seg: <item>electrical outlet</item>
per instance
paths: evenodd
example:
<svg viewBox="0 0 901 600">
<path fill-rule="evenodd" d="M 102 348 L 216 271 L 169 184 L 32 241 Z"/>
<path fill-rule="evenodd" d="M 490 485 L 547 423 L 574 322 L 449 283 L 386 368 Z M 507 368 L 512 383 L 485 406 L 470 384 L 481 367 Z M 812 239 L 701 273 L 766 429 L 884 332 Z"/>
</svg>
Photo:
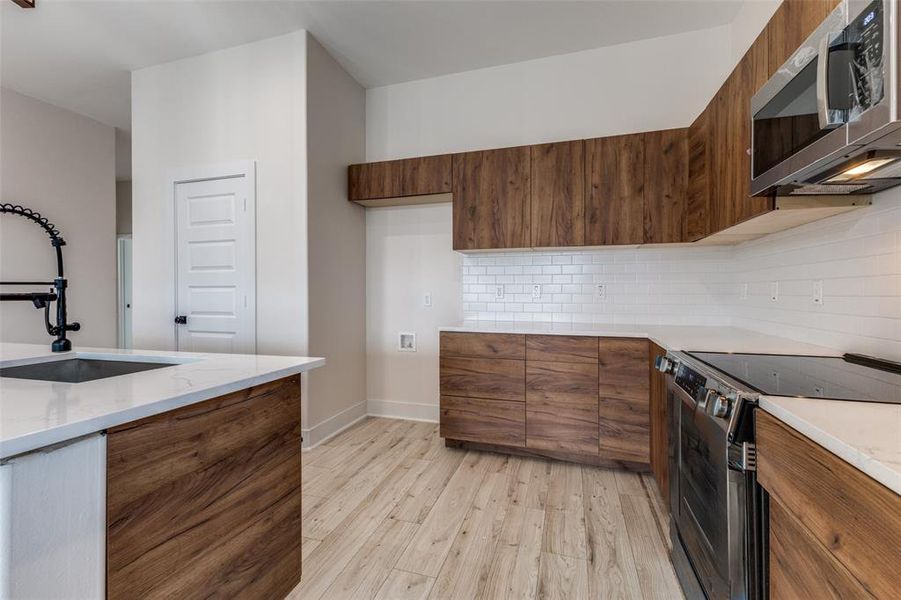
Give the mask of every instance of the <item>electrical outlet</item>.
<svg viewBox="0 0 901 600">
<path fill-rule="evenodd" d="M 601 300 L 606 300 L 607 295 L 606 284 L 598 284 L 596 287 L 596 293 L 597 297 Z"/>
<path fill-rule="evenodd" d="M 822 306 L 824 298 L 823 297 L 823 280 L 818 280 L 814 282 L 813 302 L 817 305 Z"/>
<path fill-rule="evenodd" d="M 495 299 L 496 299 L 500 300 L 504 298 L 504 286 L 502 285 L 497 285 L 495 288 Z"/>
<path fill-rule="evenodd" d="M 741 284 L 740 293 L 740 299 L 743 300 L 747 300 L 749 295 L 749 284 L 747 283 L 743 283 Z"/>
<path fill-rule="evenodd" d="M 533 284 L 532 289 L 532 294 L 531 294 L 533 299 L 539 299 L 541 296 L 541 285 L 539 284 Z"/>
<path fill-rule="evenodd" d="M 432 297 L 431 293 L 427 292 L 424 294 L 423 301 L 423 305 L 426 307 L 431 307 L 432 305 Z"/>
<path fill-rule="evenodd" d="M 779 296 L 779 282 L 771 282 L 770 287 L 770 297 L 772 302 L 778 302 Z"/>
</svg>

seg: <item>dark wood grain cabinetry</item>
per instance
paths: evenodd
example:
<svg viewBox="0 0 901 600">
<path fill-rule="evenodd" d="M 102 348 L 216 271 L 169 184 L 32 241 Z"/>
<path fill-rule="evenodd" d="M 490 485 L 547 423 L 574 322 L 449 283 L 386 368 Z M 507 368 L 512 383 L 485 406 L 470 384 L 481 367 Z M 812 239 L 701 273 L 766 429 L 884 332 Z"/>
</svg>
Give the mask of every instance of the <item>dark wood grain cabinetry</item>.
<svg viewBox="0 0 901 600">
<path fill-rule="evenodd" d="M 526 336 L 527 359 L 526 366 L 526 401 L 527 447 L 533 449 L 598 455 L 598 341 L 594 337 L 542 336 Z"/>
<path fill-rule="evenodd" d="M 517 448 L 522 452 L 593 464 L 617 465 L 645 469 L 649 463 L 648 341 L 643 339 L 602 338 L 583 336 L 453 333 L 441 333 L 440 379 L 441 399 L 441 435 L 451 444 L 474 442 L 496 449 Z"/>
<path fill-rule="evenodd" d="M 525 445 L 526 434 L 525 429 L 525 406 L 523 402 L 495 400 L 445 395 L 440 397 L 440 436 L 449 439 L 521 447 Z"/>
<path fill-rule="evenodd" d="M 600 441 L 600 453 L 615 459 L 648 464 L 650 460 L 650 441 L 648 341 L 644 339 L 618 338 L 600 338 L 599 354 L 600 382 L 599 407 Z"/>
<path fill-rule="evenodd" d="M 642 243 L 644 238 L 645 136 L 641 134 L 634 134 L 586 140 L 586 245 L 629 245 Z"/>
<path fill-rule="evenodd" d="M 497 249 L 506 248 L 528 248 L 531 244 L 530 216 L 531 172 L 531 155 L 529 146 L 463 153 L 453 156 L 453 250 Z"/>
<path fill-rule="evenodd" d="M 551 247 L 580 246 L 585 244 L 584 144 L 582 140 L 531 146 L 531 247 Z"/>
<path fill-rule="evenodd" d="M 644 186 L 643 243 L 677 243 L 683 241 L 683 218 L 686 203 L 688 167 L 688 129 L 673 129 L 643 133 L 645 140 Z"/>
<path fill-rule="evenodd" d="M 756 425 L 758 460 L 758 481 L 770 493 L 770 596 L 775 599 L 788 598 L 895 598 L 901 586 L 901 571 L 894 566 L 901 565 L 901 497 L 857 469 L 767 413 L 757 410 Z"/>
<path fill-rule="evenodd" d="M 757 236 L 764 230 L 734 226 L 775 210 L 775 198 L 750 196 L 750 99 L 838 4 L 840 0 L 785 0 L 691 127 L 685 128 L 491 150 L 351 166 L 350 171 L 350 200 L 452 192 L 454 250 L 506 249 L 694 242 L 713 235 L 723 243 Z"/>
<path fill-rule="evenodd" d="M 686 203 L 688 175 L 688 129 L 675 129 L 586 140 L 586 245 L 629 245 L 649 243 L 676 243 L 683 241 L 683 217 Z"/>
<path fill-rule="evenodd" d="M 391 198 L 451 193 L 452 161 L 451 154 L 388 161 L 350 165 L 348 176 L 348 198 L 352 201 L 364 201 Z"/>
<path fill-rule="evenodd" d="M 213 591 L 224 597 L 284 598 L 299 581 L 301 573 L 301 465 L 300 376 L 293 376 L 110 429 L 107 436 L 107 598 L 201 598 Z"/>
</svg>

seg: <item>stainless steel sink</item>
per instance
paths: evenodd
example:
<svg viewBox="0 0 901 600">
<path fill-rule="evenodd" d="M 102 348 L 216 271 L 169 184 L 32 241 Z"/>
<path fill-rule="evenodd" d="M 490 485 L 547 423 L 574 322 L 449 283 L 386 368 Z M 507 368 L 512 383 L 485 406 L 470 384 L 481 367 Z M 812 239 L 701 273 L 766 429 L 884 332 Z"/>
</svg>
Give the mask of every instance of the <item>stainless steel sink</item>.
<svg viewBox="0 0 901 600">
<path fill-rule="evenodd" d="M 67 359 L 0 368 L 0 377 L 71 383 L 79 383 L 174 366 L 174 363 L 156 362 L 147 362 L 78 358 Z"/>
</svg>

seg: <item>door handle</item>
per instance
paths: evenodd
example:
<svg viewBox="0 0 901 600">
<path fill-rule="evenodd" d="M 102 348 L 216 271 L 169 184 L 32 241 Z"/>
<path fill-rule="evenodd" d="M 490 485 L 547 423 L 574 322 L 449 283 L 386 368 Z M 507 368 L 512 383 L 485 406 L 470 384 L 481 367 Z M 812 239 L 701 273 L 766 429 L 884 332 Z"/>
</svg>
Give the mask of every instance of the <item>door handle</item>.
<svg viewBox="0 0 901 600">
<path fill-rule="evenodd" d="M 187 324 L 187 316 L 183 315 L 180 315 L 175 317 L 174 321 L 176 324 L 183 325 Z"/>
</svg>

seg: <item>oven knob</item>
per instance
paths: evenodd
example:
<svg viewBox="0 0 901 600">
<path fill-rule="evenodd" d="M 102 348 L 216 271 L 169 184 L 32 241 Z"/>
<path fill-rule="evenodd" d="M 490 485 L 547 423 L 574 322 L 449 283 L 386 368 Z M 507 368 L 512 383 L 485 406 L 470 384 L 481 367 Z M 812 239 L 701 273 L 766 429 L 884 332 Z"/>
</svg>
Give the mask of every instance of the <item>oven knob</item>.
<svg viewBox="0 0 901 600">
<path fill-rule="evenodd" d="M 675 373 L 675 362 L 669 358 L 665 356 L 658 356 L 655 361 L 655 366 L 657 370 L 665 374 Z"/>
<path fill-rule="evenodd" d="M 713 416 L 720 418 L 724 418 L 728 417 L 731 407 L 731 402 L 728 398 L 718 394 L 714 401 L 712 410 Z"/>
</svg>

